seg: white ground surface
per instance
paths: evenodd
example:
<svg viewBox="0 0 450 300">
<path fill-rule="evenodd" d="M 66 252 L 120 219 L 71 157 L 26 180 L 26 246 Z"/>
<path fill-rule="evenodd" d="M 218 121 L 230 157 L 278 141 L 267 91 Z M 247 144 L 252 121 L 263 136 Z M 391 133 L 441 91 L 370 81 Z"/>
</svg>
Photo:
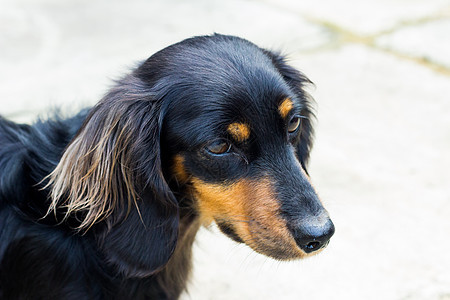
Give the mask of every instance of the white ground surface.
<svg viewBox="0 0 450 300">
<path fill-rule="evenodd" d="M 318 256 L 305 261 L 281 263 L 252 252 L 248 247 L 235 244 L 214 229 L 200 231 L 196 242 L 194 275 L 186 299 L 450 299 L 450 61 L 450 4 L 448 0 L 389 0 L 373 1 L 347 0 L 293 1 L 283 0 L 248 1 L 242 0 L 145 1 L 67 0 L 0 0 L 0 113 L 14 120 L 29 122 L 52 107 L 61 106 L 68 112 L 96 102 L 114 79 L 159 49 L 189 36 L 216 32 L 239 35 L 266 47 L 282 50 L 290 56 L 292 64 L 307 74 L 316 85 L 311 91 L 318 104 L 317 137 L 310 168 L 313 180 L 336 225 L 336 233 L 327 250 Z"/>
</svg>

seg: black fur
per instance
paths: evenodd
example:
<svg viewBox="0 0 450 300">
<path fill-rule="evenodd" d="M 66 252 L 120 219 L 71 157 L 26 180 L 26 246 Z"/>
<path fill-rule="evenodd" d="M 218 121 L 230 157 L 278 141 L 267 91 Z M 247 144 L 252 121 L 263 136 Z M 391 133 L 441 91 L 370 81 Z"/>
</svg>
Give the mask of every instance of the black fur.
<svg viewBox="0 0 450 300">
<path fill-rule="evenodd" d="M 190 268 L 191 246 L 200 223 L 197 206 L 187 190 L 190 184 L 180 182 L 173 173 L 172 162 L 177 153 L 183 155 L 184 166 L 190 175 L 208 183 L 224 183 L 235 182 L 244 178 L 259 179 L 262 175 L 277 179 L 273 186 L 280 199 L 280 214 L 294 232 L 298 230 L 293 220 L 299 216 L 318 215 L 323 209 L 309 183 L 300 172 L 300 164 L 305 170 L 312 143 L 311 101 L 302 88 L 310 81 L 287 63 L 282 56 L 260 48 L 243 39 L 230 36 L 215 35 L 192 38 L 168 47 L 155 54 L 124 78 L 95 106 L 69 118 L 55 118 L 30 125 L 17 124 L 0 117 L 0 299 L 176 299 L 185 288 Z M 88 177 L 89 162 L 93 164 L 96 147 L 105 137 L 99 134 L 101 128 L 110 128 L 105 146 L 127 155 L 126 165 L 117 162 L 112 168 L 113 184 L 121 201 L 112 205 L 111 214 L 105 214 L 86 228 L 79 230 L 79 226 L 88 215 L 88 209 L 68 213 L 64 201 L 49 213 L 51 188 L 50 174 L 77 139 L 82 139 L 89 151 L 74 157 L 87 164 L 86 173 Z M 219 139 L 230 140 L 225 126 L 231 122 L 248 122 L 249 118 L 255 125 L 248 141 L 235 143 L 227 155 L 214 155 L 205 150 L 212 141 Z M 284 98 L 291 98 L 295 105 L 292 113 L 302 116 L 301 131 L 287 136 L 285 121 L 275 112 Z M 224 232 L 236 241 L 243 242 L 230 220 L 216 220 Z M 132 205 L 127 192 L 130 187 L 119 174 L 126 172 L 133 178 L 132 188 L 137 194 L 136 205 Z M 273 257 L 283 259 L 286 253 L 274 247 L 266 250 Z"/>
</svg>

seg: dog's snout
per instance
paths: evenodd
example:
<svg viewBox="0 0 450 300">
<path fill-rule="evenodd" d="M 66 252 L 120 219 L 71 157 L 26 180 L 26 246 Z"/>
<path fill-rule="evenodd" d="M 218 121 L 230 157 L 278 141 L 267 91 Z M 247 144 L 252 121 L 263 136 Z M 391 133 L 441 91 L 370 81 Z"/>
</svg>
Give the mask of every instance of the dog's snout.
<svg viewBox="0 0 450 300">
<path fill-rule="evenodd" d="M 304 224 L 295 230 L 294 231 L 294 238 L 297 244 L 304 252 L 309 253 L 319 250 L 323 248 L 328 245 L 330 239 L 333 235 L 335 231 L 335 228 L 333 223 L 329 218 L 326 223 L 322 225 L 318 225 L 317 223 L 313 222 Z"/>
</svg>

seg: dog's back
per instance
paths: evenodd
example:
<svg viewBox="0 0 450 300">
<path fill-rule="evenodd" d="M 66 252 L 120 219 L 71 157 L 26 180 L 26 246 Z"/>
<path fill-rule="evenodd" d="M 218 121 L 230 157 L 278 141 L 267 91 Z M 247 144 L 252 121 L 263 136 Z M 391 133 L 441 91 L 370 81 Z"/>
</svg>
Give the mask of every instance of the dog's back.
<svg viewBox="0 0 450 300">
<path fill-rule="evenodd" d="M 0 207 L 4 206 L 6 201 L 11 201 L 11 198 L 17 198 L 17 196 L 22 194 L 25 186 L 24 173 L 24 162 L 27 155 L 27 151 L 24 144 L 30 139 L 30 125 L 19 125 L 0 117 L 0 203 Z"/>
<path fill-rule="evenodd" d="M 81 247 L 72 239 L 65 237 L 63 232 L 56 228 L 51 228 L 56 224 L 53 218 L 48 218 L 49 222 L 41 221 L 48 208 L 47 200 L 48 191 L 42 189 L 45 184 L 43 180 L 52 170 L 56 165 L 65 147 L 81 125 L 86 115 L 86 110 L 74 117 L 63 120 L 58 118 L 48 121 L 38 121 L 33 125 L 17 124 L 0 116 L 0 290 L 0 299 L 10 299 L 18 297 L 22 299 L 33 299 L 44 292 L 49 292 L 52 287 L 46 286 L 45 279 L 54 276 L 62 276 L 61 272 L 66 272 L 65 265 L 70 262 L 49 261 L 45 258 L 71 257 L 63 254 L 64 251 L 75 251 Z M 54 255 L 41 255 L 55 250 L 59 252 Z M 58 248 L 52 247 L 53 243 L 58 243 Z M 21 289 L 25 286 L 29 287 L 25 290 Z M 23 274 L 29 275 L 24 279 Z M 33 280 L 37 278 L 42 278 L 42 280 Z M 38 220 L 42 225 L 37 225 Z"/>
<path fill-rule="evenodd" d="M 65 119 L 58 117 L 44 121 L 40 120 L 33 125 L 21 124 L 17 124 L 0 116 L 0 199 L 1 207 L 8 203 L 13 204 L 17 204 L 25 200 L 27 193 L 33 193 L 33 199 L 36 199 L 34 193 L 39 191 L 39 184 L 54 168 L 57 164 L 61 156 L 64 149 L 81 125 L 87 113 L 86 109 L 74 117 Z"/>
</svg>

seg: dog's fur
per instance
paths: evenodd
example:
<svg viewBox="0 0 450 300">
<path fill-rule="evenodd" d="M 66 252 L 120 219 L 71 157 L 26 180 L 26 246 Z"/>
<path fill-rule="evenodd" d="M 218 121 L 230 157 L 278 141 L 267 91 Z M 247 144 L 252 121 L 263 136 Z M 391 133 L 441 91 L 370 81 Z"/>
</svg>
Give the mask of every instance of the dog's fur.
<svg viewBox="0 0 450 300">
<path fill-rule="evenodd" d="M 67 119 L 55 118 L 30 125 L 19 125 L 0 117 L 0 299 L 176 299 L 185 288 L 191 265 L 191 248 L 199 226 L 215 222 L 224 233 L 235 241 L 245 243 L 257 252 L 282 260 L 301 258 L 317 252 L 326 245 L 335 229 L 310 183 L 306 170 L 307 161 L 312 143 L 311 100 L 303 89 L 310 80 L 287 64 L 281 55 L 262 49 L 245 40 L 233 36 L 214 35 L 191 38 L 168 47 L 155 54 L 115 85 L 98 104 Z"/>
</svg>

